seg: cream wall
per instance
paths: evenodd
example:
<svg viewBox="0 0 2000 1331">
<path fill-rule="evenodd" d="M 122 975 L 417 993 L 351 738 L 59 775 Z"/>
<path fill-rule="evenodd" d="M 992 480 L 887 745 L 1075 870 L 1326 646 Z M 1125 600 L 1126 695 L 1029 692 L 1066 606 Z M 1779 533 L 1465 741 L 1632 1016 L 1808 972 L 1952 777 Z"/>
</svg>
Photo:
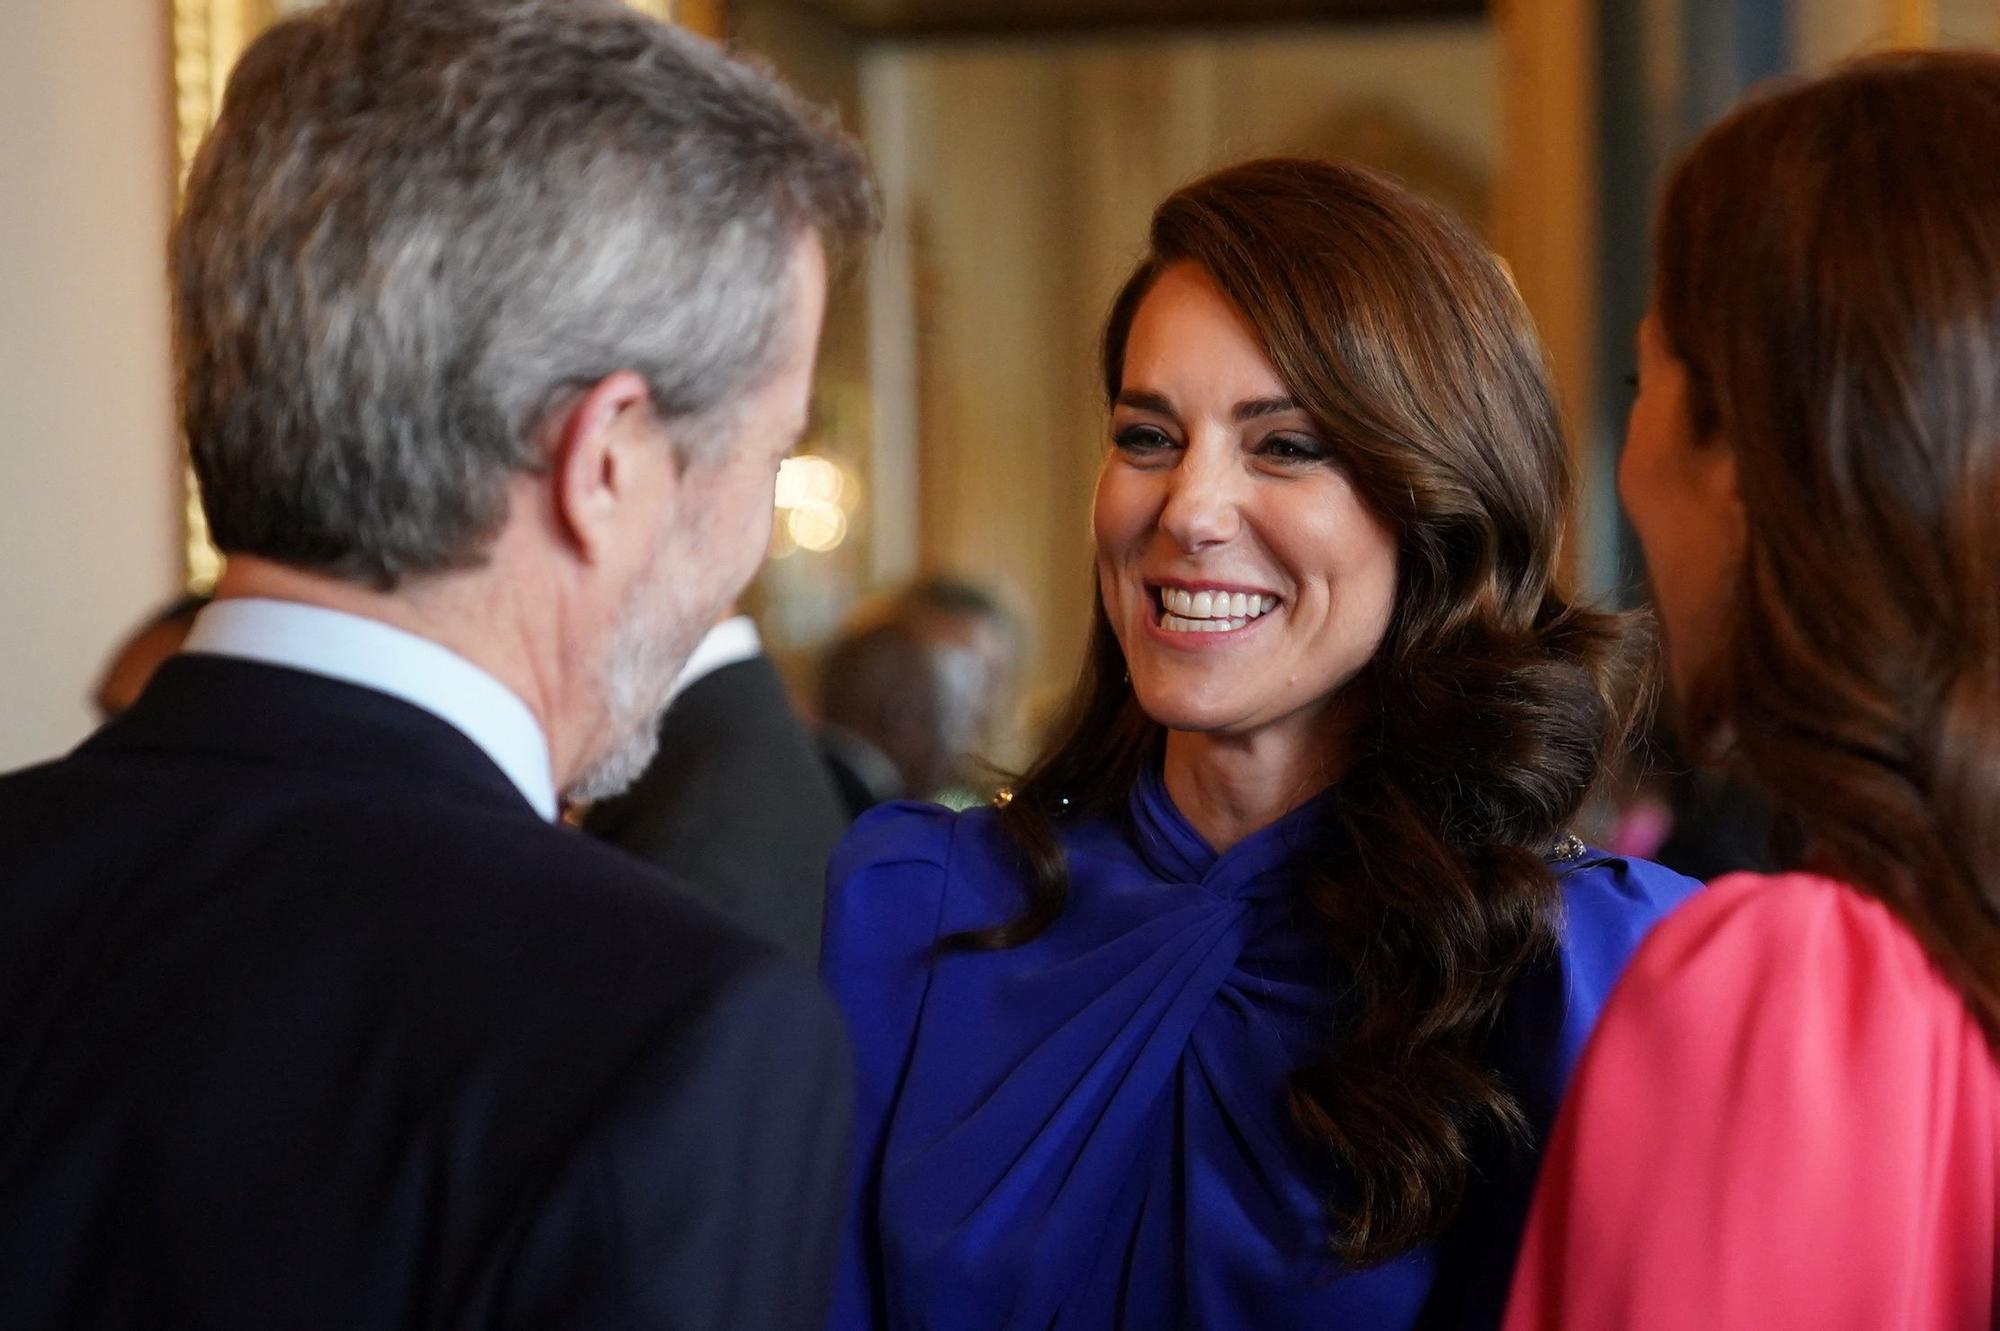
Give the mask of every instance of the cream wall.
<svg viewBox="0 0 2000 1331">
<path fill-rule="evenodd" d="M 174 591 L 177 577 L 172 418 L 162 254 L 171 196 L 171 144 L 165 4 L 110 0 L 0 0 L 0 682 L 0 770 L 58 753 L 82 738 L 93 720 L 85 695 L 107 649 L 131 623 Z"/>
</svg>

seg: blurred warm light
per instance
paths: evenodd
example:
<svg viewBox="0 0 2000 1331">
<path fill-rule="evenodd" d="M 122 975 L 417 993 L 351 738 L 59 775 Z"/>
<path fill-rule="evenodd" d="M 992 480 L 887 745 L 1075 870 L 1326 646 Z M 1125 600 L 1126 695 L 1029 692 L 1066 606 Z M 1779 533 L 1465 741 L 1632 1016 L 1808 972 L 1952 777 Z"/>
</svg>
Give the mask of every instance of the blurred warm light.
<svg viewBox="0 0 2000 1331">
<path fill-rule="evenodd" d="M 848 487 L 845 475 L 838 464 L 826 457 L 810 454 L 803 454 L 783 460 L 776 481 L 776 506 L 782 509 L 800 508 L 814 503 L 840 505 Z"/>
<path fill-rule="evenodd" d="M 838 547 L 847 536 L 848 522 L 846 514 L 835 504 L 814 501 L 790 510 L 787 515 L 785 525 L 789 534 L 799 547 L 814 553 L 826 553 Z"/>
<path fill-rule="evenodd" d="M 826 553 L 840 546 L 849 532 L 849 513 L 857 499 L 857 488 L 840 462 L 824 456 L 806 453 L 783 460 L 776 479 L 774 500 L 780 519 L 775 523 L 771 555 L 780 559 L 802 549 L 812 553 Z"/>
</svg>

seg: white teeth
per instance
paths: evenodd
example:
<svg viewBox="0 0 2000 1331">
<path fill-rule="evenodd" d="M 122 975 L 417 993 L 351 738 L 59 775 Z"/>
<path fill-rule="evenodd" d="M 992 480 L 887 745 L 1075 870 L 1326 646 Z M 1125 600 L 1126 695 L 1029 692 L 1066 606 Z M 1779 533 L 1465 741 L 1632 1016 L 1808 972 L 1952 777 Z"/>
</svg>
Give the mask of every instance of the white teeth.
<svg viewBox="0 0 2000 1331">
<path fill-rule="evenodd" d="M 1162 617 L 1161 626 L 1168 631 L 1182 633 L 1207 633 L 1226 632 L 1242 628 L 1252 621 L 1248 618 L 1227 618 L 1193 619 L 1169 613 Z"/>
<path fill-rule="evenodd" d="M 1276 597 L 1261 594 L 1219 591 L 1191 592 L 1181 588 L 1161 587 L 1160 594 L 1162 608 L 1166 613 L 1162 620 L 1173 619 L 1201 627 L 1182 627 L 1176 624 L 1165 625 L 1175 631 L 1225 631 L 1229 628 L 1238 627 L 1276 608 L 1279 603 Z"/>
</svg>

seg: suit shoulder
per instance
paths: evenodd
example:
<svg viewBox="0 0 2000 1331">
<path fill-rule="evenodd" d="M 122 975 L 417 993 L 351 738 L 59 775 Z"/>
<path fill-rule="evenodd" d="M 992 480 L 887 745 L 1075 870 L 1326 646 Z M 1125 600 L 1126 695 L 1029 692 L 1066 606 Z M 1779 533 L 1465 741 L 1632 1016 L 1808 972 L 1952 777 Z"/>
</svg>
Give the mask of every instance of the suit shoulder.
<svg viewBox="0 0 2000 1331">
<path fill-rule="evenodd" d="M 444 925 L 450 938 L 460 936 L 453 921 L 476 921 L 478 936 L 496 959 L 577 950 L 602 957 L 607 965 L 641 970 L 679 965 L 714 982 L 774 960 L 776 951 L 710 910 L 668 872 L 576 830 L 523 818 L 514 811 L 427 808 L 406 809 L 392 822 L 360 823 L 347 843 L 360 865 L 371 862 L 399 882 L 406 897 L 425 906 L 398 913 L 415 929 Z"/>
<path fill-rule="evenodd" d="M 638 916 L 655 915 L 727 931 L 731 927 L 699 905 L 680 880 L 669 871 L 574 828 L 556 825 L 525 824 L 512 819 L 511 835 L 469 847 L 470 852 L 491 857 L 538 879 L 547 876 L 572 895 L 575 903 Z"/>
<path fill-rule="evenodd" d="M 13 821 L 31 827 L 44 816 L 44 806 L 61 806 L 72 799 L 76 790 L 89 784 L 89 758 L 85 754 L 73 753 L 0 773 L 0 826 Z"/>
<path fill-rule="evenodd" d="M 819 978 L 801 962 L 772 948 L 759 946 L 716 990 L 713 1006 L 718 1024 L 730 1026 L 780 1027 L 816 1046 L 831 1041 L 844 1048 L 847 1030 L 833 999 Z"/>
</svg>

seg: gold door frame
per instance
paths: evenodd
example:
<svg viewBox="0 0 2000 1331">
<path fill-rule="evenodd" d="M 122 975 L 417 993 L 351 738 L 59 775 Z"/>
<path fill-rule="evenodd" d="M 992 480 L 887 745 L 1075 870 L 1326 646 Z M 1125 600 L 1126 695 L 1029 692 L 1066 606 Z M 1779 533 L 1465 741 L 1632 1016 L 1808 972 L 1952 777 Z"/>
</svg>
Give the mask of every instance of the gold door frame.
<svg viewBox="0 0 2000 1331">
<path fill-rule="evenodd" d="M 246 45 L 283 12 L 306 5 L 279 0 L 170 0 L 177 184 L 184 182 L 195 153 L 219 109 L 229 72 Z M 211 543 L 191 472 L 184 467 L 185 580 L 190 590 L 207 591 L 220 573 L 221 559 Z M 717 36 L 719 6 L 712 1 L 688 4 L 691 26 Z M 675 20 L 677 0 L 626 0 L 634 8 L 663 21 Z"/>
</svg>

